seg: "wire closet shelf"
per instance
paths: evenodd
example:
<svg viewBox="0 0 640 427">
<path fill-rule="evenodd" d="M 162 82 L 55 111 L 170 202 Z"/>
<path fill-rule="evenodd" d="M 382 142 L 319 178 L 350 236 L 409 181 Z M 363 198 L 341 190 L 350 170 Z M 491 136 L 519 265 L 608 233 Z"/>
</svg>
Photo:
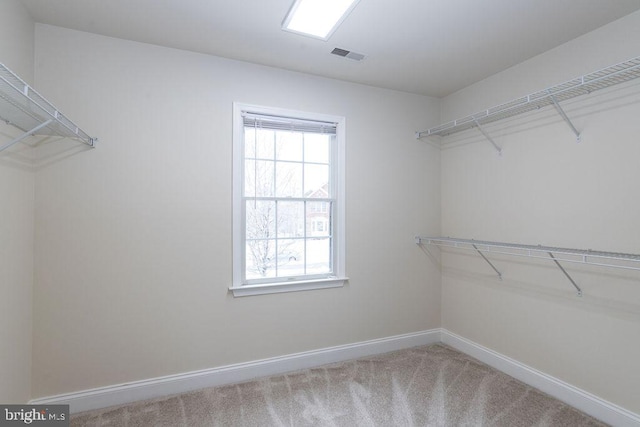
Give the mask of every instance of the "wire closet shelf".
<svg viewBox="0 0 640 427">
<path fill-rule="evenodd" d="M 434 245 L 439 247 L 471 250 L 477 252 L 502 279 L 502 274 L 483 253 L 488 253 L 524 257 L 540 259 L 554 262 L 576 289 L 579 296 L 583 294 L 581 289 L 559 262 L 567 262 L 612 268 L 640 271 L 640 255 L 614 252 L 598 251 L 587 249 L 580 249 L 564 248 L 536 245 L 530 245 L 445 237 L 428 237 L 416 236 L 416 244 L 421 245 Z"/>
<path fill-rule="evenodd" d="M 77 126 L 48 101 L 4 65 L 0 63 L 0 119 L 24 132 L 24 134 L 0 146 L 0 151 L 5 150 L 30 135 L 49 136 L 55 136 L 74 139 L 94 148 L 97 139 L 91 137 Z"/>
<path fill-rule="evenodd" d="M 484 133 L 481 126 L 490 123 L 538 109 L 546 106 L 553 105 L 572 128 L 578 139 L 580 135 L 570 122 L 560 107 L 560 102 L 632 80 L 640 77 L 640 56 L 626 61 L 545 89 L 471 115 L 416 133 L 417 138 L 432 136 L 445 136 L 472 128 L 477 127 Z"/>
</svg>

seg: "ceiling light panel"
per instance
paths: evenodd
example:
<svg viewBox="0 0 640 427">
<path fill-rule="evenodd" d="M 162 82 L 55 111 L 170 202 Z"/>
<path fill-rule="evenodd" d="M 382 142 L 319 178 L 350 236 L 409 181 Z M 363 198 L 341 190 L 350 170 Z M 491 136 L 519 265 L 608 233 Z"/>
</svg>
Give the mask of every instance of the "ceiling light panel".
<svg viewBox="0 0 640 427">
<path fill-rule="evenodd" d="M 360 0 L 296 0 L 287 15 L 282 25 L 283 30 L 301 34 L 321 39 L 326 41 L 333 33 L 351 11 L 357 4 Z"/>
</svg>

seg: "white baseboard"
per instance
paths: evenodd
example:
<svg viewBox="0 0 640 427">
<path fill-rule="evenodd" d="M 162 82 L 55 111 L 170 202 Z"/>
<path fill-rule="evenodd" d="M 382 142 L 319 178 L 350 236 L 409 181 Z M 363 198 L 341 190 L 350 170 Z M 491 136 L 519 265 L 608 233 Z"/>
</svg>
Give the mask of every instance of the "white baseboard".
<svg viewBox="0 0 640 427">
<path fill-rule="evenodd" d="M 636 414 L 569 384 L 496 352 L 448 331 L 443 329 L 441 333 L 442 342 L 489 365 L 574 407 L 602 421 L 615 426 L 629 426 L 640 427 L 640 415 Z"/>
<path fill-rule="evenodd" d="M 564 402 L 610 425 L 640 427 L 640 416 L 578 388 L 444 329 L 434 329 L 425 331 L 299 353 L 244 363 L 104 387 L 32 400 L 29 404 L 69 404 L 71 413 L 80 412 L 192 391 L 198 389 L 242 382 L 265 376 L 270 376 L 331 363 L 418 346 L 442 342 Z"/>
<path fill-rule="evenodd" d="M 35 399 L 28 403 L 35 405 L 48 404 L 70 404 L 70 413 L 75 413 L 192 391 L 198 389 L 242 382 L 265 376 L 270 376 L 331 363 L 399 350 L 412 347 L 437 343 L 441 341 L 441 329 L 431 330 L 310 351 L 244 363 L 139 381 Z"/>
</svg>

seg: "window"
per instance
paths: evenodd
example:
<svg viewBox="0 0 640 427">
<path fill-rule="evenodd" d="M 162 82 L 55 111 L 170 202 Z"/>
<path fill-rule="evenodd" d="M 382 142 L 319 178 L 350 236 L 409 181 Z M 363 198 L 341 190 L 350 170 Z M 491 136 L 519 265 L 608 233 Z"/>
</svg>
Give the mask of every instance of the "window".
<svg viewBox="0 0 640 427">
<path fill-rule="evenodd" d="M 344 118 L 312 113 L 306 113 L 235 103 L 234 108 L 233 162 L 234 167 L 233 234 L 233 285 L 230 289 L 238 296 L 303 290 L 342 286 L 345 280 L 344 265 Z"/>
</svg>

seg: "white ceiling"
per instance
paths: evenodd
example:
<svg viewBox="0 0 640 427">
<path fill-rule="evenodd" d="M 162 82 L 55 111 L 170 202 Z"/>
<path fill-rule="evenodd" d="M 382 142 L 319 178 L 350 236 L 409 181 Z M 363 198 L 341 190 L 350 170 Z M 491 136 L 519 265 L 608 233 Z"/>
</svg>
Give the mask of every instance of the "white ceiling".
<svg viewBox="0 0 640 427">
<path fill-rule="evenodd" d="M 120 38 L 220 56 L 386 88 L 433 96 L 442 97 L 635 11 L 640 9 L 640 0 L 362 0 L 327 42 L 282 31 L 281 23 L 294 0 L 22 0 L 37 22 Z M 363 61 L 358 62 L 328 54 L 335 46 L 367 55 Z"/>
</svg>

